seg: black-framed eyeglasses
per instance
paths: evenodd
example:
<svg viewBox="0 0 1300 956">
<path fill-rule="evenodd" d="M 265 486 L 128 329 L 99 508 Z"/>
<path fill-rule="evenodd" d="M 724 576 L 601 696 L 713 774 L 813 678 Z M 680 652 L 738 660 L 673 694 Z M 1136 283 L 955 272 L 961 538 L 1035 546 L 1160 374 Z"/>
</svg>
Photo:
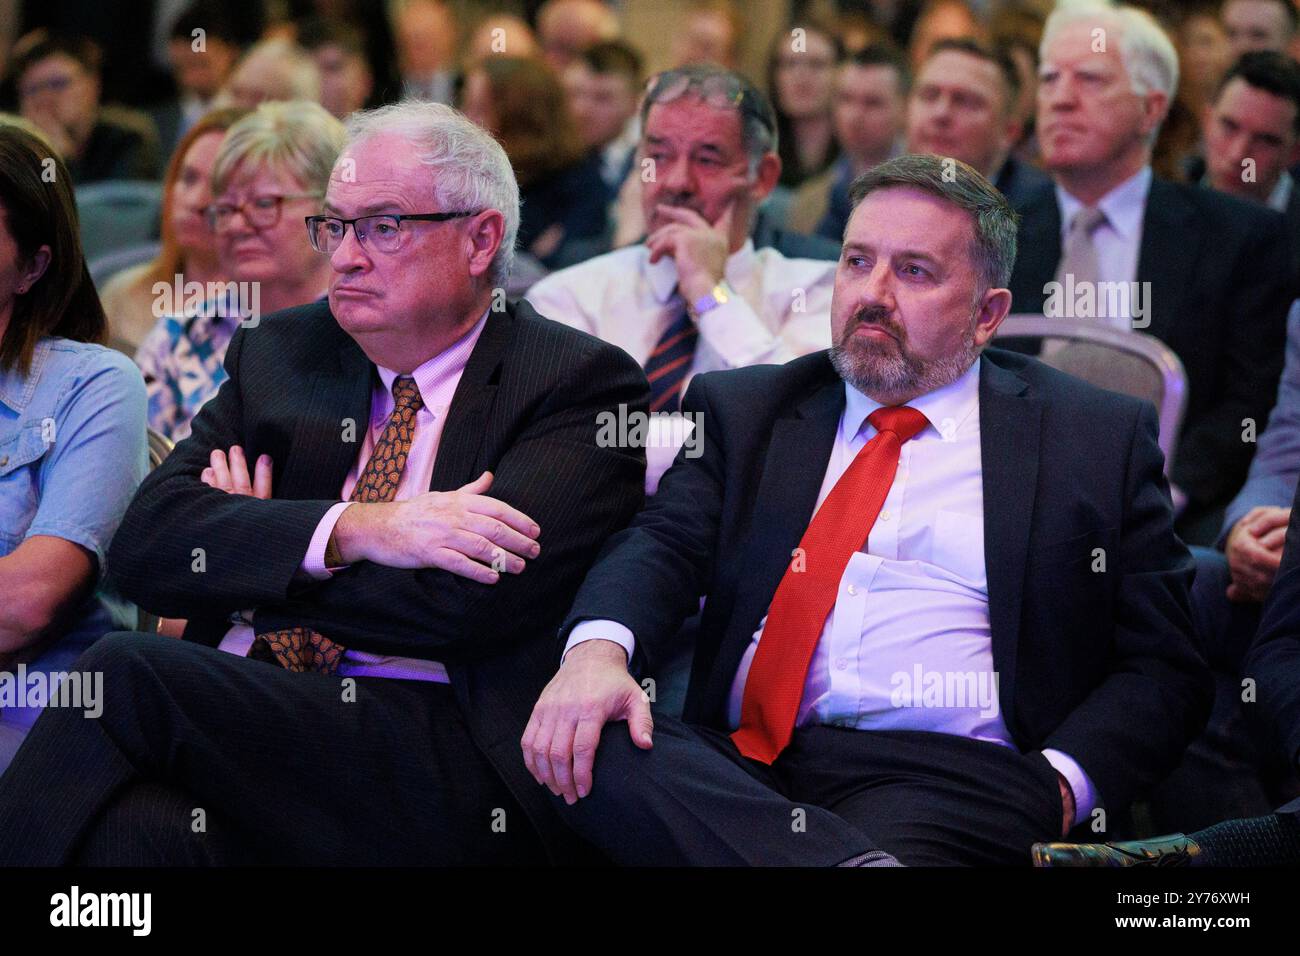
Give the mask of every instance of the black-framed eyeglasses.
<svg viewBox="0 0 1300 956">
<path fill-rule="evenodd" d="M 443 222 L 477 215 L 482 210 L 415 214 L 383 214 L 347 219 L 320 215 L 304 217 L 312 248 L 323 254 L 333 254 L 342 243 L 349 225 L 358 241 L 363 247 L 387 254 L 397 252 L 410 230 L 403 228 L 403 223 L 411 221 L 430 222 Z"/>
<path fill-rule="evenodd" d="M 205 208 L 205 212 L 208 223 L 214 231 L 222 231 L 229 228 L 236 213 L 242 214 L 252 228 L 260 230 L 272 228 L 278 224 L 281 216 L 283 203 L 288 200 L 301 199 L 321 199 L 322 193 L 300 193 L 298 194 L 270 194 L 254 197 L 245 202 L 236 204 L 221 202 L 214 203 Z"/>
</svg>

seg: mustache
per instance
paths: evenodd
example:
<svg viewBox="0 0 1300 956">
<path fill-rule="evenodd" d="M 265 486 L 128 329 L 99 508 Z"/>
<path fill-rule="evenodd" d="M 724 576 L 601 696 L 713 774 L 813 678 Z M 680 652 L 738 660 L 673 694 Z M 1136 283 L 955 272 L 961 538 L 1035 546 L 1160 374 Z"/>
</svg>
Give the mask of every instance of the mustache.
<svg viewBox="0 0 1300 956">
<path fill-rule="evenodd" d="M 888 310 L 881 306 L 865 306 L 854 313 L 851 321 L 846 328 L 844 334 L 846 338 L 860 325 L 876 326 L 893 336 L 901 345 L 906 343 L 906 333 L 902 326 L 893 320 Z"/>
</svg>

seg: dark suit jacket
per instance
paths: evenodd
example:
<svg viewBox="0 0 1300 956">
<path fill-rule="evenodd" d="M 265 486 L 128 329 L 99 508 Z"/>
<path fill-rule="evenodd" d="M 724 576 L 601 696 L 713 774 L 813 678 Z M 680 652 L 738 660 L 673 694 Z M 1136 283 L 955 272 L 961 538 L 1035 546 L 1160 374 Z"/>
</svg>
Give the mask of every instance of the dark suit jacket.
<svg viewBox="0 0 1300 956">
<path fill-rule="evenodd" d="M 1171 771 L 1208 718 L 1212 684 L 1192 642 L 1188 598 L 1194 563 L 1173 532 L 1154 411 L 1147 403 L 1097 389 L 1024 356 L 992 350 L 982 358 L 979 390 L 989 608 L 1002 714 L 1020 749 L 1058 748 L 1078 761 L 1113 810 Z M 843 383 L 822 351 L 779 366 L 760 366 L 698 375 L 689 387 L 683 409 L 702 414 L 702 454 L 692 460 L 680 455 L 643 512 L 607 545 L 579 592 L 560 635 L 583 619 L 611 618 L 633 631 L 641 664 L 652 671 L 680 625 L 707 594 L 684 712 L 684 719 L 725 730 L 726 701 L 737 667 L 812 516 L 845 401 Z M 1092 571 L 1096 547 L 1105 551 L 1106 572 Z"/>
<path fill-rule="evenodd" d="M 524 766 L 518 744 L 534 702 L 553 671 L 551 638 L 602 541 L 629 521 L 643 501 L 643 450 L 597 447 L 597 414 L 623 404 L 644 410 L 649 389 L 639 365 L 617 347 L 540 317 L 526 302 L 490 314 L 460 380 L 441 438 L 430 490 L 454 490 L 489 469 L 495 476 L 490 494 L 522 510 L 541 525 L 541 553 L 521 575 L 503 575 L 496 585 L 480 584 L 438 569 L 402 570 L 361 561 L 324 582 L 297 583 L 294 576 L 320 518 L 337 500 L 369 419 L 373 364 L 333 319 L 326 302 L 319 302 L 264 317 L 259 326 L 236 332 L 225 361 L 230 378 L 194 420 L 192 433 L 142 485 L 113 541 L 107 564 L 123 595 L 156 614 L 190 619 L 185 638 L 215 645 L 228 628 L 229 614 L 253 607 L 259 631 L 302 623 L 353 649 L 443 661 L 473 737 L 536 821 L 546 821 L 551 811 Z M 250 456 L 270 454 L 274 468 L 272 501 L 232 495 L 204 486 L 199 478 L 212 448 L 226 449 L 240 443 Z M 204 549 L 205 571 L 192 571 L 198 547 Z M 342 440 L 351 422 L 358 438 Z"/>
<path fill-rule="evenodd" d="M 1264 605 L 1255 642 L 1243 664 L 1241 674 L 1256 681 L 1256 698 L 1271 733 L 1284 749 L 1287 760 L 1293 769 L 1300 769 L 1300 488 L 1292 509 L 1281 565 Z"/>
<path fill-rule="evenodd" d="M 997 174 L 994 186 L 1014 205 L 1020 204 L 1050 182 L 1048 175 L 1040 169 L 1010 154 Z"/>
<path fill-rule="evenodd" d="M 1165 342 L 1183 361 L 1189 382 L 1188 406 L 1171 479 L 1190 497 L 1189 512 L 1223 507 L 1243 484 L 1255 445 L 1242 440 L 1243 419 L 1253 419 L 1260 434 L 1274 402 L 1283 359 L 1286 314 L 1294 293 L 1282 215 L 1206 189 L 1156 180 L 1152 182 L 1143 223 L 1136 281 L 1151 283 L 1150 327 L 1142 330 Z M 1061 255 L 1060 212 L 1051 184 L 1036 191 L 1020 208 L 1019 254 L 1011 282 L 1014 312 L 1041 312 Z"/>
</svg>

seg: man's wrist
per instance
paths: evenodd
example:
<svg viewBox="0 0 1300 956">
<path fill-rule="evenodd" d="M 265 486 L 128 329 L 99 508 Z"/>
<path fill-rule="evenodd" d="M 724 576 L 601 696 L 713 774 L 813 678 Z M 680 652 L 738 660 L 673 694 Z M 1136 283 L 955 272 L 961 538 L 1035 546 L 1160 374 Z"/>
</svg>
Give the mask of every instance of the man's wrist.
<svg viewBox="0 0 1300 956">
<path fill-rule="evenodd" d="M 682 295 L 691 311 L 695 314 L 697 303 L 704 299 L 715 298 L 715 289 L 721 286 L 725 289 L 728 297 L 732 294 L 725 286 L 725 276 L 702 273 L 680 282 L 680 290 Z"/>
<path fill-rule="evenodd" d="M 370 538 L 369 529 L 375 515 L 376 503 L 356 503 L 342 511 L 327 544 L 325 562 L 327 568 L 354 564 L 371 558 L 368 548 Z"/>
<path fill-rule="evenodd" d="M 577 644 L 568 650 L 561 663 L 561 667 L 574 662 L 591 659 L 596 660 L 604 658 L 622 668 L 627 668 L 628 657 L 626 649 L 615 641 L 603 638 L 593 638 Z"/>
</svg>

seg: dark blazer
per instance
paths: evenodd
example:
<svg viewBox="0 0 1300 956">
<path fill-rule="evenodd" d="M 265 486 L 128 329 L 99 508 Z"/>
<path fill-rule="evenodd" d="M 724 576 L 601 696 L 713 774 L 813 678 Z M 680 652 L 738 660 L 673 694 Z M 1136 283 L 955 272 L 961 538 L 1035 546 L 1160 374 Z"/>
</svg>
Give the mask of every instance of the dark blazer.
<svg viewBox="0 0 1300 956">
<path fill-rule="evenodd" d="M 334 319 L 323 301 L 264 317 L 257 327 L 238 330 L 226 353 L 228 380 L 195 419 L 192 432 L 142 485 L 112 543 L 107 565 L 122 594 L 155 614 L 190 618 L 185 638 L 217 645 L 239 608 L 255 608 L 258 629 L 308 625 L 352 649 L 442 661 L 474 738 L 540 827 L 551 812 L 523 764 L 518 745 L 534 702 L 554 670 L 550 639 L 603 540 L 628 522 L 643 502 L 643 450 L 597 447 L 597 414 L 646 408 L 649 387 L 637 363 L 615 346 L 540 317 L 526 302 L 490 314 L 460 380 L 441 438 L 430 490 L 454 490 L 490 469 L 495 477 L 490 493 L 533 517 L 541 527 L 541 553 L 521 575 L 503 575 L 496 585 L 480 584 L 438 569 L 402 570 L 361 561 L 324 582 L 296 583 L 295 574 L 318 522 L 338 497 L 368 423 L 374 366 Z M 235 445 L 273 458 L 273 500 L 263 501 L 210 489 L 199 480 L 211 450 Z M 200 547 L 205 566 L 194 571 Z"/>
<path fill-rule="evenodd" d="M 1054 747 L 1077 759 L 1113 810 L 1171 771 L 1208 718 L 1212 688 L 1208 671 L 1193 646 L 1188 598 L 1194 563 L 1174 533 L 1152 406 L 1093 387 L 1027 357 L 991 350 L 982 359 L 979 385 L 987 566 L 993 659 L 1000 678 L 1000 707 L 1015 742 L 1023 751 Z M 696 376 L 685 397 L 684 410 L 702 414 L 702 453 L 693 460 L 680 455 L 643 512 L 608 544 L 580 590 L 560 635 L 582 619 L 611 618 L 632 630 L 643 667 L 654 671 L 675 632 L 706 595 L 684 711 L 684 719 L 725 730 L 726 701 L 737 667 L 812 516 L 845 401 L 844 386 L 823 351 L 777 366 L 757 366 Z M 1105 551 L 1106 572 L 1092 571 L 1096 547 Z"/>
<path fill-rule="evenodd" d="M 1018 205 L 1050 183 L 1050 177 L 1040 169 L 1013 155 L 1008 157 L 997 174 L 994 185 L 1013 205 Z"/>
<path fill-rule="evenodd" d="M 1142 330 L 1165 342 L 1183 360 L 1189 383 L 1188 406 L 1171 479 L 1190 497 L 1189 512 L 1223 507 L 1243 484 L 1256 445 L 1242 440 L 1243 419 L 1253 419 L 1261 434 L 1274 401 L 1284 353 L 1286 313 L 1294 293 L 1282 215 L 1206 189 L 1153 179 L 1147 199 L 1136 280 L 1151 283 L 1150 326 Z M 1054 188 L 1048 183 L 1020 207 L 1019 252 L 1011 283 L 1014 312 L 1042 312 L 1046 284 L 1053 281 L 1061 254 L 1061 219 Z"/>
<path fill-rule="evenodd" d="M 1243 664 L 1241 676 L 1256 680 L 1256 696 L 1261 714 L 1268 724 L 1267 731 L 1279 742 L 1292 769 L 1300 769 L 1300 488 L 1292 507 L 1281 566 L 1264 604 L 1259 628 L 1253 645 Z"/>
</svg>

